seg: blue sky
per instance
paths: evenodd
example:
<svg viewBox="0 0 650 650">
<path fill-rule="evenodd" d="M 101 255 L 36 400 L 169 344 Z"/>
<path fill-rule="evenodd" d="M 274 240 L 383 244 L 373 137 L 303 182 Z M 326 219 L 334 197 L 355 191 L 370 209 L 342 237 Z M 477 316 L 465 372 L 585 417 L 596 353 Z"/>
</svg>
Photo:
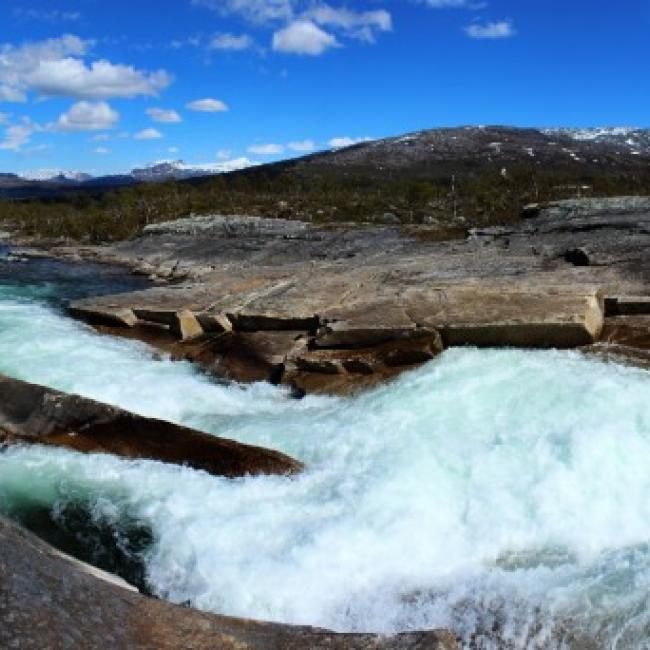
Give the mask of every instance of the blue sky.
<svg viewBox="0 0 650 650">
<path fill-rule="evenodd" d="M 24 172 L 43 169 L 85 170 L 94 173 L 118 172 L 163 159 L 184 159 L 187 163 L 236 165 L 251 161 L 264 162 L 373 137 L 380 137 L 423 128 L 464 124 L 504 124 L 540 126 L 650 125 L 650 0 L 322 0 L 0 0 L 0 171 Z"/>
</svg>

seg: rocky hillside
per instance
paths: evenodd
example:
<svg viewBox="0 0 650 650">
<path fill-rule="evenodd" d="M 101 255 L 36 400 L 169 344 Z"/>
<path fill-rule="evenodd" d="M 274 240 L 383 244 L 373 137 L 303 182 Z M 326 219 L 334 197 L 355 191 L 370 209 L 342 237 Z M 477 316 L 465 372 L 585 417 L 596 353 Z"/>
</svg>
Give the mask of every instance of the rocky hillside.
<svg viewBox="0 0 650 650">
<path fill-rule="evenodd" d="M 582 130 L 570 129 L 541 130 L 496 126 L 437 129 L 358 144 L 347 148 L 222 174 L 156 182 L 146 182 L 112 191 L 99 180 L 86 181 L 80 191 L 71 192 L 69 186 L 47 203 L 47 220 L 43 219 L 43 206 L 36 201 L 0 205 L 0 219 L 30 234 L 98 241 L 122 239 L 138 233 L 146 225 L 193 213 L 215 213 L 252 215 L 308 221 L 438 225 L 442 228 L 464 228 L 516 221 L 524 205 L 534 202 L 559 200 L 587 196 L 650 195 L 650 131 L 619 128 Z M 166 176 L 154 173 L 139 177 L 158 181 Z"/>
<path fill-rule="evenodd" d="M 492 126 L 488 127 L 467 127 L 427 130 L 401 136 L 363 143 L 347 148 L 302 159 L 296 164 L 301 170 L 320 165 L 351 168 L 358 167 L 374 167 L 379 170 L 402 169 L 424 166 L 431 169 L 437 167 L 441 174 L 472 168 L 476 170 L 494 165 L 522 165 L 549 169 L 578 168 L 584 171 L 597 167 L 610 169 L 647 166 L 650 161 L 650 130 L 620 128 L 598 129 L 521 129 L 509 127 Z"/>
</svg>

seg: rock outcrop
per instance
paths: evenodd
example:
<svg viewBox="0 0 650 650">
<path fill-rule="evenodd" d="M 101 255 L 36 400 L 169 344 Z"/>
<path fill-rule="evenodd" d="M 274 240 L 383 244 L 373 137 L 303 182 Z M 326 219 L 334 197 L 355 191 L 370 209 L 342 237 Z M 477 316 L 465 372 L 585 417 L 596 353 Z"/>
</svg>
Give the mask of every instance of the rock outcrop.
<svg viewBox="0 0 650 650">
<path fill-rule="evenodd" d="M 56 252 L 128 265 L 168 284 L 142 291 L 73 303 L 72 313 L 111 333 L 144 339 L 180 358 L 193 359 L 219 376 L 245 381 L 268 380 L 292 384 L 303 390 L 348 391 L 376 383 L 430 358 L 444 346 L 465 345 L 545 347 L 587 346 L 601 339 L 610 319 L 648 313 L 650 268 L 650 197 L 618 197 L 609 199 L 579 199 L 527 206 L 521 218 L 507 225 L 460 232 L 439 226 L 320 226 L 292 221 L 229 216 L 196 217 L 150 226 L 141 237 L 112 247 L 61 249 Z"/>
<path fill-rule="evenodd" d="M 0 375 L 0 443 L 46 444 L 86 452 L 112 453 L 125 458 L 149 459 L 184 465 L 220 476 L 233 477 L 262 474 L 292 474 L 302 470 L 302 464 L 279 452 L 224 439 L 167 422 L 141 416 L 76 395 L 71 395 Z"/>
<path fill-rule="evenodd" d="M 444 631 L 417 632 L 390 636 L 367 634 L 339 634 L 321 629 L 260 622 L 204 613 L 140 595 L 113 578 L 64 556 L 14 524 L 0 517 L 0 648 L 79 650 L 85 648 L 109 648 L 117 650 L 155 649 L 292 650 L 317 649 L 340 650 L 455 650 L 459 647 L 453 635 Z"/>
</svg>

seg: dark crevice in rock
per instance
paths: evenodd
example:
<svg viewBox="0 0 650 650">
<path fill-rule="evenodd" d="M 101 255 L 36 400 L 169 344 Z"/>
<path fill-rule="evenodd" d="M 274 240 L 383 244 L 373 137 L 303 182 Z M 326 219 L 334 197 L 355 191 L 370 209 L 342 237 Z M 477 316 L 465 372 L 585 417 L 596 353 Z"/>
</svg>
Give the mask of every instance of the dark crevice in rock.
<svg viewBox="0 0 650 650">
<path fill-rule="evenodd" d="M 564 260 L 574 266 L 579 267 L 585 267 L 590 266 L 591 262 L 588 253 L 584 249 L 580 248 L 572 248 L 565 251 L 563 255 Z"/>
<path fill-rule="evenodd" d="M 93 512 L 92 503 L 76 502 L 61 502 L 50 506 L 32 504 L 14 509 L 7 513 L 14 520 L 60 551 L 81 561 L 118 576 L 145 594 L 151 595 L 146 576 L 145 556 L 148 549 L 152 546 L 154 539 L 152 530 L 148 525 L 134 517 L 123 516 L 114 522 Z"/>
</svg>

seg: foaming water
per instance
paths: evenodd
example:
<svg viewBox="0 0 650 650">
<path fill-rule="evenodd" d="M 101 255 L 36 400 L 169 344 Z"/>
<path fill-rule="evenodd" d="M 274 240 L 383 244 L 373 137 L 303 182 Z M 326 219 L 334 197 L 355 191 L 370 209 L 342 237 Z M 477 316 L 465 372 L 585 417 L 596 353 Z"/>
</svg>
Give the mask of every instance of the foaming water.
<svg viewBox="0 0 650 650">
<path fill-rule="evenodd" d="M 147 414 L 171 419 L 236 439 L 276 447 L 308 463 L 308 471 L 296 478 L 258 477 L 231 481 L 175 466 L 33 447 L 8 449 L 0 455 L 0 506 L 6 510 L 84 502 L 97 519 L 141 521 L 155 539 L 146 556 L 147 582 L 160 597 L 220 613 L 323 626 L 339 630 L 392 631 L 447 626 L 482 647 L 500 647 L 505 639 L 515 647 L 570 647 L 590 642 L 596 647 L 642 648 L 650 634 L 650 401 L 650 375 L 644 371 L 607 364 L 569 352 L 456 349 L 391 384 L 353 398 L 291 400 L 284 391 L 260 385 L 245 388 L 216 384 L 183 363 L 155 360 L 146 346 L 102 337 L 31 300 L 13 297 L 0 301 L 0 371 L 107 401 Z"/>
</svg>

